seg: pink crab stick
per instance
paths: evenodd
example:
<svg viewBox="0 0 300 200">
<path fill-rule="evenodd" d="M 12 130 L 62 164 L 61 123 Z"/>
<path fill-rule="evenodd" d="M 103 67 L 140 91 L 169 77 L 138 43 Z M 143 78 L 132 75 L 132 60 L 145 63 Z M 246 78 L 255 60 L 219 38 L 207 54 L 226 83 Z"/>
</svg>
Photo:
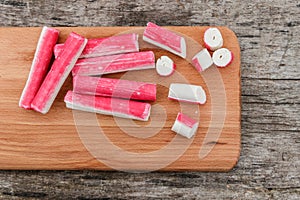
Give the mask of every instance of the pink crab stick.
<svg viewBox="0 0 300 200">
<path fill-rule="evenodd" d="M 147 121 L 150 115 L 151 105 L 148 103 L 141 102 L 129 100 L 107 97 L 85 95 L 77 94 L 69 90 L 64 99 L 67 108 L 84 111 L 91 112 L 125 118 L 134 119 L 142 121 Z"/>
<path fill-rule="evenodd" d="M 64 50 L 62 51 L 60 55 L 54 62 L 49 72 L 43 82 L 31 105 L 33 109 L 44 114 L 48 112 L 65 80 L 69 74 L 76 62 L 78 58 L 81 54 L 87 42 L 87 39 L 75 33 L 71 33 L 66 41 Z"/>
<path fill-rule="evenodd" d="M 153 23 L 149 22 L 148 21 L 147 26 L 143 34 L 143 40 L 154 45 L 171 52 L 183 58 L 186 58 L 186 42 L 184 38 L 167 29 L 161 27 Z"/>
<path fill-rule="evenodd" d="M 138 35 L 133 33 L 132 34 L 128 34 L 118 35 L 106 38 L 89 39 L 87 44 L 80 57 L 81 58 L 85 58 L 96 57 L 101 56 L 118 54 L 134 52 L 138 52 L 139 50 L 138 39 Z M 64 47 L 64 44 L 58 44 L 54 46 L 54 52 L 56 58 L 61 53 Z"/>
<path fill-rule="evenodd" d="M 75 93 L 100 96 L 115 97 L 130 99 L 150 101 L 156 101 L 156 84 L 140 82 L 125 80 L 119 79 L 103 78 L 84 76 L 74 76 L 73 79 L 73 90 Z"/>
<path fill-rule="evenodd" d="M 199 125 L 198 121 L 197 121 L 182 113 L 178 113 L 177 117 L 171 129 L 173 131 L 185 137 L 190 138 L 195 134 L 197 130 Z"/>
<path fill-rule="evenodd" d="M 213 65 L 213 61 L 211 56 L 207 49 L 205 48 L 198 52 L 192 59 L 192 63 L 199 73 L 200 72 L 205 71 L 207 69 L 211 66 Z"/>
<path fill-rule="evenodd" d="M 26 109 L 31 109 L 31 104 L 43 81 L 47 73 L 51 59 L 52 58 L 54 45 L 56 44 L 59 35 L 59 31 L 55 29 L 51 28 L 49 28 L 45 26 L 42 30 L 37 46 L 37 47 L 31 67 L 27 81 L 22 93 L 19 103 L 19 106 Z"/>
<path fill-rule="evenodd" d="M 144 52 L 140 52 L 124 54 L 115 55 L 98 57 L 93 58 L 79 59 L 76 64 L 72 72 L 73 76 L 78 75 L 99 75 L 120 72 L 129 71 L 133 70 L 154 69 L 155 67 L 155 57 L 153 51 L 146 51 Z"/>
</svg>

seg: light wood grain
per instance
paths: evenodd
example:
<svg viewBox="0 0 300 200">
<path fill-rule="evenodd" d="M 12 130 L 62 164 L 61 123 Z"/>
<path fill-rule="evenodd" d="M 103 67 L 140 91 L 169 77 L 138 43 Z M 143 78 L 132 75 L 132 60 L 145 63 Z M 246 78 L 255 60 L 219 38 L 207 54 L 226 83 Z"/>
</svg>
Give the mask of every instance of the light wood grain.
<svg viewBox="0 0 300 200">
<path fill-rule="evenodd" d="M 221 93 L 222 88 L 214 85 L 207 85 L 204 79 L 205 75 L 212 72 L 204 72 L 202 77 L 187 61 L 158 48 L 153 49 L 157 57 L 165 54 L 171 57 L 177 65 L 177 72 L 184 77 L 191 84 L 202 85 L 208 95 L 206 105 L 199 106 L 200 114 L 200 126 L 196 136 L 187 147 L 187 139 L 178 136 L 174 138 L 175 134 L 170 130 L 178 112 L 183 108 L 183 112 L 197 108 L 195 105 L 185 109 L 189 104 L 180 105 L 175 101 L 167 100 L 168 87 L 169 83 L 184 80 L 177 80 L 175 76 L 167 78 L 160 78 L 154 70 L 139 71 L 127 73 L 121 73 L 107 76 L 132 80 L 157 82 L 158 86 L 157 102 L 151 104 L 159 103 L 166 111 L 166 121 L 159 133 L 149 138 L 139 138 L 128 135 L 122 131 L 111 116 L 98 115 L 98 121 L 104 133 L 112 143 L 122 149 L 121 153 L 127 154 L 126 151 L 140 153 L 137 160 L 126 160 L 122 159 L 117 162 L 122 162 L 119 169 L 111 165 L 107 166 L 99 161 L 110 159 L 116 153 L 108 148 L 103 140 L 98 141 L 90 130 L 83 134 L 80 128 L 80 120 L 71 110 L 66 108 L 63 99 L 68 89 L 72 89 L 70 78 L 67 80 L 54 103 L 49 113 L 45 115 L 32 111 L 24 110 L 18 107 L 18 101 L 29 71 L 39 34 L 41 28 L 0 28 L 0 35 L 8 35 L 5 39 L 1 41 L 0 60 L 1 85 L 0 92 L 1 96 L 0 107 L 2 111 L 0 115 L 1 123 L 0 128 L 1 132 L 0 169 L 94 169 L 107 170 L 111 169 L 132 170 L 155 170 L 156 163 L 147 157 L 142 157 L 143 153 L 158 151 L 173 141 L 177 141 L 176 146 L 172 146 L 169 151 L 161 154 L 153 154 L 157 162 L 161 162 L 175 154 L 176 149 L 183 149 L 179 159 L 171 159 L 161 170 L 167 170 L 228 171 L 238 162 L 240 147 L 240 60 L 239 44 L 236 37 L 232 31 L 222 26 L 221 30 L 225 40 L 225 46 L 234 52 L 235 59 L 229 67 L 222 69 L 213 68 L 223 79 L 226 95 L 224 99 L 227 108 L 212 104 L 211 92 Z M 72 30 L 88 38 L 106 37 L 126 32 L 135 31 L 135 27 L 119 27 L 115 28 L 107 27 L 97 27 L 93 28 L 58 28 L 61 32 L 59 42 L 63 42 Z M 224 108 L 226 113 L 225 122 L 220 137 L 206 141 L 204 139 L 210 128 L 215 128 L 216 124 L 221 122 L 212 121 L 213 113 L 221 113 Z M 168 27 L 190 37 L 197 42 L 204 43 L 201 39 L 204 31 L 207 27 Z M 142 132 L 155 128 L 159 124 L 155 123 L 148 128 L 134 127 L 136 123 L 142 126 L 150 124 L 138 122 L 131 124 L 127 123 L 121 127 L 125 128 L 131 133 L 141 135 L 146 134 Z M 109 156 L 97 160 L 98 152 L 95 152 L 100 145 L 105 146 L 104 150 Z M 211 152 L 203 159 L 199 158 L 200 147 L 204 149 L 208 148 L 214 145 Z M 161 112 L 154 109 L 151 116 L 153 120 L 160 121 Z M 84 138 L 89 136 L 93 138 L 92 147 L 88 145 Z M 93 115 L 76 112 L 85 117 L 84 119 L 93 117 Z M 213 80 L 221 77 L 208 76 Z M 148 50 L 151 46 L 145 47 L 140 47 Z M 87 122 L 84 126 L 93 126 Z M 183 150 L 188 147 L 187 151 Z"/>
<path fill-rule="evenodd" d="M 182 0 L 174 1 L 170 0 L 160 1 L 113 1 L 109 0 L 93 1 L 77 0 L 76 2 L 67 0 L 62 1 L 2 0 L 0 4 L 0 26 L 41 26 L 45 25 L 54 26 L 144 26 L 149 21 L 153 21 L 161 25 L 203 26 L 208 25 L 229 26 L 237 35 L 241 46 L 242 108 L 242 144 L 240 160 L 234 169 L 226 173 L 178 172 L 149 173 L 141 174 L 84 170 L 78 171 L 0 171 L 0 198 L 5 199 L 63 199 L 134 199 L 138 198 L 151 199 L 218 199 L 299 199 L 300 193 L 300 156 L 299 152 L 300 144 L 299 134 L 300 126 L 300 93 L 297 85 L 300 75 L 300 45 L 299 41 L 300 5 L 297 1 L 268 0 L 256 1 L 235 1 L 231 0 L 221 1 L 200 1 Z"/>
</svg>

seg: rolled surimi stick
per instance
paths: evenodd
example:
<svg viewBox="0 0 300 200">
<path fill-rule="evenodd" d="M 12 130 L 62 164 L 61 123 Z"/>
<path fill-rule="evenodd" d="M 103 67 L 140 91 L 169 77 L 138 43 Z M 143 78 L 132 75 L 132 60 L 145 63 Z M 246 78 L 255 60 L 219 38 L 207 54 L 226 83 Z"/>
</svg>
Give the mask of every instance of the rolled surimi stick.
<svg viewBox="0 0 300 200">
<path fill-rule="evenodd" d="M 139 120 L 143 121 L 147 121 L 150 115 L 151 105 L 148 103 L 141 102 L 121 99 L 108 97 L 95 96 L 76 94 L 69 90 L 64 99 L 66 104 L 67 108 L 96 113 L 115 116 L 119 117 Z"/>
<path fill-rule="evenodd" d="M 161 76 L 169 76 L 173 74 L 175 70 L 176 66 L 172 59 L 167 56 L 162 56 L 157 60 L 156 65 L 156 69 L 157 73 Z"/>
<path fill-rule="evenodd" d="M 207 49 L 204 48 L 199 52 L 192 58 L 192 63 L 199 73 L 205 70 L 211 66 L 213 65 L 212 57 L 211 56 Z"/>
<path fill-rule="evenodd" d="M 184 38 L 167 29 L 161 27 L 153 23 L 149 22 L 148 22 L 145 30 L 143 34 L 143 40 L 154 45 L 171 52 L 183 58 L 186 58 L 186 42 Z"/>
<path fill-rule="evenodd" d="M 87 44 L 80 57 L 81 58 L 86 58 L 102 56 L 109 55 L 120 54 L 124 53 L 137 52 L 139 51 L 138 36 L 137 34 L 133 33 L 132 34 L 128 34 L 118 35 L 106 38 L 89 39 Z M 61 53 L 64 47 L 64 44 L 57 44 L 54 49 L 55 58 L 56 57 Z"/>
<path fill-rule="evenodd" d="M 66 41 L 64 50 L 62 51 L 60 55 L 54 62 L 49 72 L 43 82 L 31 105 L 33 109 L 44 114 L 48 112 L 56 97 L 60 89 L 82 52 L 87 42 L 87 39 L 75 33 L 71 33 Z"/>
<path fill-rule="evenodd" d="M 229 65 L 233 60 L 233 53 L 229 50 L 226 48 L 222 48 L 217 50 L 213 53 L 212 61 L 213 59 L 214 64 L 218 67 L 225 67 Z"/>
<path fill-rule="evenodd" d="M 209 28 L 205 31 L 204 35 L 204 39 L 205 47 L 210 50 L 213 51 L 214 51 L 222 47 L 223 45 L 223 38 L 221 33 L 218 28 Z"/>
<path fill-rule="evenodd" d="M 76 64 L 72 72 L 73 76 L 78 75 L 98 75 L 114 73 L 127 71 L 136 70 L 150 69 L 155 68 L 155 54 L 151 51 L 146 51 L 144 52 L 140 52 L 124 54 L 115 55 L 98 57 L 93 58 L 79 59 Z"/>
<path fill-rule="evenodd" d="M 198 121 L 197 121 L 182 113 L 178 113 L 178 114 L 174 123 L 171 129 L 173 131 L 185 137 L 190 138 L 195 134 L 197 130 L 199 125 Z"/>
<path fill-rule="evenodd" d="M 37 46 L 34 57 L 29 74 L 26 84 L 24 88 L 19 102 L 19 106 L 24 108 L 27 109 L 31 109 L 31 104 L 43 81 L 47 73 L 49 66 L 53 53 L 53 48 L 55 45 L 57 41 L 59 35 L 59 31 L 55 29 L 51 28 L 49 28 L 45 26 L 42 30 Z"/>
<path fill-rule="evenodd" d="M 186 84 L 176 83 L 172 83 L 170 86 L 169 91 L 168 98 L 174 100 L 182 101 L 184 102 L 195 103 L 204 104 L 206 101 L 206 96 L 205 92 L 201 86 Z"/>
<path fill-rule="evenodd" d="M 140 82 L 125 80 L 119 79 L 103 78 L 84 76 L 74 76 L 73 79 L 73 91 L 76 93 L 82 94 L 102 96 L 113 97 L 117 97 L 121 98 L 139 100 L 152 101 L 156 101 L 156 84 Z"/>
</svg>

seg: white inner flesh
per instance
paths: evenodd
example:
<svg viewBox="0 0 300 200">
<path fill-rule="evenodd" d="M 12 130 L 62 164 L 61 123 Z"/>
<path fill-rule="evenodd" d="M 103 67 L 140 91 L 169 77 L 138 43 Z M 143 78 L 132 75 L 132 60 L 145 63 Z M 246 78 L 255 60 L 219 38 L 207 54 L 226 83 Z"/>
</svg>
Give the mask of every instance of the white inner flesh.
<svg viewBox="0 0 300 200">
<path fill-rule="evenodd" d="M 29 85 L 32 80 L 32 77 L 35 71 L 36 71 L 35 64 L 38 58 L 38 55 L 40 52 L 41 45 L 43 44 L 44 36 L 46 32 L 48 27 L 44 26 L 40 35 L 40 36 L 35 53 L 34 57 L 30 70 L 29 75 L 24 88 L 20 98 L 19 105 L 21 108 L 21 102 L 23 99 L 27 90 L 31 88 L 28 88 Z M 27 107 L 25 108 L 30 108 L 31 106 Z"/>
<path fill-rule="evenodd" d="M 207 49 L 206 48 L 202 50 L 194 57 L 196 57 L 202 69 L 202 71 L 203 71 L 210 67 L 213 63 L 212 57 L 211 56 Z"/>
<path fill-rule="evenodd" d="M 71 71 L 75 64 L 82 52 L 85 47 L 86 44 L 88 40 L 86 39 L 85 38 L 84 42 L 81 47 L 77 52 L 77 53 L 73 58 L 69 65 L 68 64 L 67 69 L 60 79 L 53 92 L 50 96 L 45 106 L 40 112 L 44 114 L 48 112 L 56 97 L 61 87 L 65 81 L 67 77 Z"/>
<path fill-rule="evenodd" d="M 223 40 L 222 36 L 220 32 L 217 28 L 210 28 L 206 30 L 204 34 L 204 42 L 209 46 L 211 50 L 215 50 L 221 48 L 223 45 Z"/>
<path fill-rule="evenodd" d="M 181 51 L 182 51 L 181 53 L 176 51 L 171 48 L 167 46 L 157 42 L 143 35 L 143 40 L 154 45 L 171 52 L 172 53 L 179 56 L 183 58 L 186 58 L 186 43 L 184 38 L 181 38 Z"/>
<path fill-rule="evenodd" d="M 219 67 L 225 67 L 230 63 L 232 59 L 232 55 L 230 51 L 229 50 L 225 48 L 220 48 L 222 49 L 219 49 L 213 53 L 213 58 L 212 58 L 215 65 L 217 65 Z"/>
<path fill-rule="evenodd" d="M 89 112 L 101 114 L 106 115 L 110 115 L 123 118 L 132 119 L 143 121 L 148 121 L 148 120 L 150 116 L 151 106 L 148 113 L 148 115 L 144 119 L 136 117 L 137 116 L 131 115 L 127 115 L 123 113 L 109 111 L 96 109 L 92 107 L 88 107 L 79 105 L 71 104 L 73 103 L 67 102 L 65 100 L 66 106 L 67 108 L 79 110 Z"/>
<path fill-rule="evenodd" d="M 173 125 L 171 129 L 173 131 L 181 135 L 190 139 L 194 135 L 198 128 L 199 123 L 197 123 L 191 128 L 188 126 L 176 120 Z"/>
<path fill-rule="evenodd" d="M 158 59 L 156 63 L 156 70 L 159 75 L 164 76 L 168 76 L 172 74 L 174 70 L 174 62 L 167 56 L 160 56 L 162 57 Z"/>
<path fill-rule="evenodd" d="M 170 85 L 168 97 L 172 99 L 176 99 L 180 101 L 184 101 L 189 102 L 204 104 L 206 101 L 206 96 L 205 92 L 201 86 L 185 84 L 174 83 Z"/>
</svg>

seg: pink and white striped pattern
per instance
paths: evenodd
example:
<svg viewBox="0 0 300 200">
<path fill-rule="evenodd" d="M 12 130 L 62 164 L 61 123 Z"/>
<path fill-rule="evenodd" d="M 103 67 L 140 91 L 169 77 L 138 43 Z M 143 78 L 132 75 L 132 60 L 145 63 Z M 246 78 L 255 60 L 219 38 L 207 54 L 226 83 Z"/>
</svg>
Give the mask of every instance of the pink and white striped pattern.
<svg viewBox="0 0 300 200">
<path fill-rule="evenodd" d="M 133 33 L 132 34 L 128 34 L 118 35 L 110 37 L 104 38 L 89 39 L 85 48 L 80 56 L 80 58 L 86 58 L 102 56 L 118 54 L 134 52 L 139 52 L 138 35 Z M 56 57 L 61 53 L 64 48 L 64 44 L 57 44 L 54 49 L 55 58 Z"/>
<path fill-rule="evenodd" d="M 87 42 L 87 39 L 75 33 L 71 33 L 67 39 L 65 44 L 65 48 L 54 62 L 49 72 L 43 82 L 31 105 L 33 109 L 44 114 L 48 112 L 56 97 L 61 87 L 74 66 L 78 58 L 81 54 Z"/>
<path fill-rule="evenodd" d="M 33 61 L 31 67 L 27 81 L 22 93 L 19 103 L 19 106 L 26 109 L 31 109 L 31 104 L 39 89 L 47 73 L 49 66 L 53 53 L 53 49 L 57 41 L 59 35 L 59 31 L 55 29 L 51 28 L 49 28 L 45 26 L 42 30 L 37 46 Z"/>
</svg>

